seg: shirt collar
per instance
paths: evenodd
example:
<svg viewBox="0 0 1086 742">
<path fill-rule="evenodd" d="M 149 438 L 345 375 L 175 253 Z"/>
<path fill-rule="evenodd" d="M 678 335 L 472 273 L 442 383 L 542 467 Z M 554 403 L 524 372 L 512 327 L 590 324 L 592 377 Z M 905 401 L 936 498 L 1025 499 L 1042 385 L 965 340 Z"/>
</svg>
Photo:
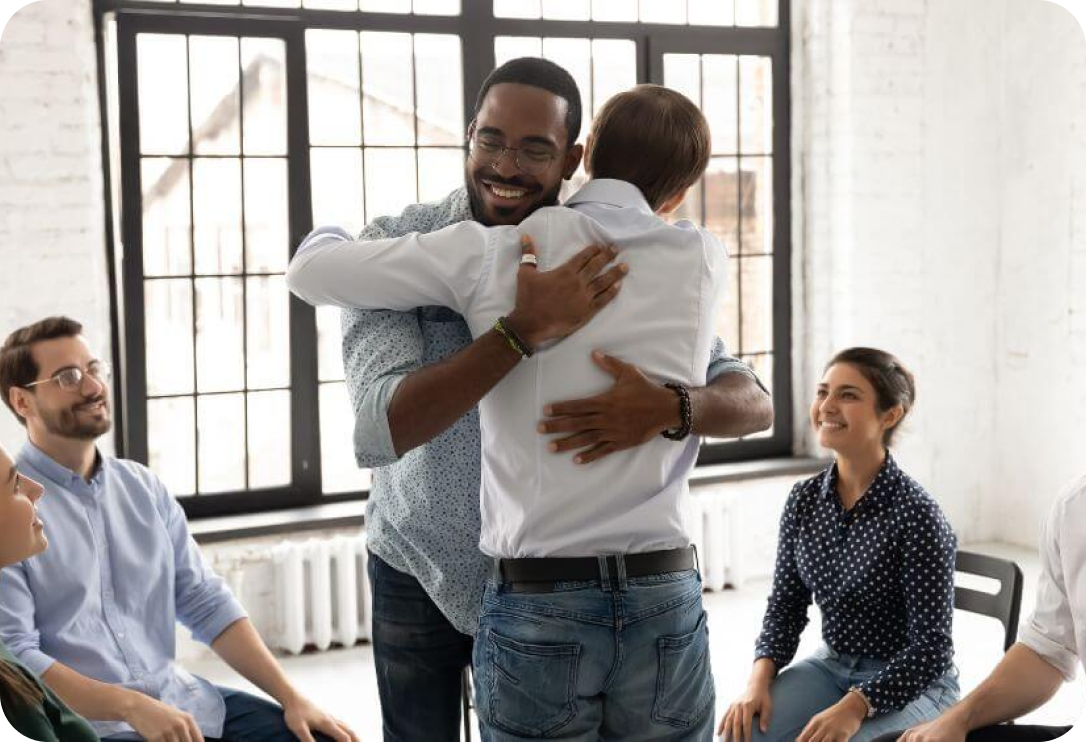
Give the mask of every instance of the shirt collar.
<svg viewBox="0 0 1086 742">
<path fill-rule="evenodd" d="M 56 484 L 73 491 L 96 490 L 101 481 L 108 459 L 96 450 L 98 465 L 89 483 L 84 481 L 80 475 L 57 462 L 28 439 L 20 450 L 19 458 L 24 460 Z"/>
<path fill-rule="evenodd" d="M 857 503 L 869 500 L 869 493 L 879 492 L 888 488 L 876 486 L 887 484 L 895 480 L 900 470 L 889 451 L 887 451 L 883 465 L 867 490 Z M 824 472 L 819 490 L 824 501 L 837 497 L 838 468 L 836 461 Z"/>
<path fill-rule="evenodd" d="M 568 207 L 578 203 L 601 203 L 618 207 L 633 208 L 650 215 L 654 213 L 641 191 L 631 183 L 615 179 L 598 178 L 589 181 L 563 204 Z"/>
</svg>

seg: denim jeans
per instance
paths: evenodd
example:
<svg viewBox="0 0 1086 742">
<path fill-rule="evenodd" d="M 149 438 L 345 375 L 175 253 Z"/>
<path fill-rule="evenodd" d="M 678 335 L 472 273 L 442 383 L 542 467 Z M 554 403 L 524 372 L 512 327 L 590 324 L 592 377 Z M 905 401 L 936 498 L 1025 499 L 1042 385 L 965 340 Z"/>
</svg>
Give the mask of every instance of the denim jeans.
<svg viewBox="0 0 1086 742">
<path fill-rule="evenodd" d="M 462 670 L 471 663 L 472 638 L 457 631 L 436 606 L 416 579 L 395 569 L 371 552 L 368 563 L 373 605 L 372 640 L 382 716 L 384 739 L 388 742 L 454 742 L 460 739 Z"/>
<path fill-rule="evenodd" d="M 755 723 L 751 737 L 754 742 L 793 742 L 811 718 L 840 700 L 851 687 L 870 679 L 887 665 L 885 661 L 840 654 L 824 645 L 810 657 L 784 669 L 771 685 L 772 710 L 770 726 L 763 734 Z M 959 699 L 958 671 L 953 667 L 901 711 L 879 715 L 865 721 L 850 742 L 870 742 L 890 732 L 904 730 L 935 718 Z"/>
<path fill-rule="evenodd" d="M 492 582 L 485 591 L 480 628 L 473 653 L 477 712 L 484 742 L 539 738 L 583 740 L 712 740 L 714 696 L 705 613 L 701 603 L 701 578 L 694 570 L 621 580 L 559 583 L 551 593 L 522 593 Z"/>
</svg>

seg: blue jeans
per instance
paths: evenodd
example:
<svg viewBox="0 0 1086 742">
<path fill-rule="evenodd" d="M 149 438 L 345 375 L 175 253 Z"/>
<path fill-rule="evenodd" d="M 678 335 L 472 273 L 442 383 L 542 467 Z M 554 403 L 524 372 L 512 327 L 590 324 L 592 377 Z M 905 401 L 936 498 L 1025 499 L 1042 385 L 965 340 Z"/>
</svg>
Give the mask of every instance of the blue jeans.
<svg viewBox="0 0 1086 742">
<path fill-rule="evenodd" d="M 373 601 L 372 640 L 382 715 L 384 739 L 388 742 L 454 742 L 460 740 L 462 670 L 471 663 L 472 638 L 457 631 L 441 612 L 415 578 L 395 569 L 371 552 L 367 561 Z"/>
<path fill-rule="evenodd" d="M 581 740 L 712 740 L 714 697 L 706 620 L 701 600 L 701 579 L 694 570 L 617 581 L 615 585 L 598 581 L 559 583 L 552 593 L 522 593 L 494 583 L 487 586 L 474 654 L 476 707 L 484 742 L 542 738 Z"/>
<path fill-rule="evenodd" d="M 811 718 L 840 700 L 849 688 L 870 679 L 887 665 L 885 661 L 840 654 L 824 645 L 810 657 L 783 670 L 771 685 L 772 711 L 769 731 L 763 734 L 755 723 L 751 738 L 756 742 L 793 742 Z M 952 668 L 901 711 L 880 715 L 865 721 L 850 742 L 870 742 L 888 733 L 907 729 L 935 718 L 957 701 L 959 696 L 958 674 L 956 668 Z"/>
</svg>

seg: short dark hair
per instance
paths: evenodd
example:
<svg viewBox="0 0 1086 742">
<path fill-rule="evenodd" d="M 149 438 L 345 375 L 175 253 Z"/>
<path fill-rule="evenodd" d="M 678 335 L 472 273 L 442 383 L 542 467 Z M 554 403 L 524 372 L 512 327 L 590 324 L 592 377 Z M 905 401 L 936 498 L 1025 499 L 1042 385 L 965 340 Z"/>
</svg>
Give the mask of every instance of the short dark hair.
<svg viewBox="0 0 1086 742">
<path fill-rule="evenodd" d="M 662 86 L 643 84 L 618 94 L 609 99 L 595 117 L 591 131 L 592 140 L 586 155 L 586 169 L 593 178 L 611 178 L 626 181 L 638 187 L 654 211 L 658 209 L 669 199 L 698 181 L 707 167 L 711 152 L 710 130 L 705 117 L 695 104 L 678 92 Z"/>
<path fill-rule="evenodd" d="M 841 351 L 834 356 L 826 366 L 827 371 L 831 366 L 841 363 L 848 364 L 856 368 L 874 388 L 876 395 L 876 407 L 882 413 L 900 404 L 904 413 L 901 419 L 884 433 L 883 444 L 889 447 L 897 430 L 914 405 L 916 397 L 915 379 L 912 373 L 893 355 L 883 350 L 866 347 L 853 347 Z"/>
<path fill-rule="evenodd" d="M 509 61 L 493 70 L 484 81 L 478 93 L 472 118 L 477 117 L 487 95 L 493 86 L 505 83 L 514 83 L 543 89 L 565 100 L 567 104 L 565 123 L 567 134 L 567 149 L 575 144 L 580 133 L 582 118 L 582 108 L 580 92 L 576 82 L 569 72 L 557 64 L 539 57 L 521 57 Z"/>
<path fill-rule="evenodd" d="M 31 352 L 32 345 L 38 342 L 59 338 L 74 337 L 82 334 L 83 326 L 78 322 L 65 316 L 52 316 L 18 329 L 11 333 L 0 347 L 0 393 L 4 402 L 12 411 L 21 424 L 25 425 L 25 420 L 16 413 L 10 399 L 10 389 L 15 388 L 22 388 L 36 380 L 40 370 Z"/>
</svg>

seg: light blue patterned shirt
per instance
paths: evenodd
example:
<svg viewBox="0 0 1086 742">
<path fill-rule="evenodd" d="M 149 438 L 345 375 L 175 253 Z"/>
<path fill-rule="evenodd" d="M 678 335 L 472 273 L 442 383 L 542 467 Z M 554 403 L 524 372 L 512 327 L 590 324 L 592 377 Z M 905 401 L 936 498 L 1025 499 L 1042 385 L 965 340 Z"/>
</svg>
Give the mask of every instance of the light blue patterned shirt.
<svg viewBox="0 0 1086 742">
<path fill-rule="evenodd" d="M 51 544 L 44 553 L 4 569 L 0 578 L 0 637 L 14 655 L 39 677 L 57 661 L 90 678 L 141 692 L 192 715 L 206 738 L 220 738 L 226 711 L 222 696 L 211 683 L 188 673 L 175 664 L 176 621 L 183 623 L 198 641 L 209 644 L 246 613 L 223 582 L 204 561 L 189 533 L 182 508 L 153 473 L 135 462 L 100 455 L 100 467 L 89 482 L 58 463 L 28 441 L 17 456 L 18 469 L 45 486 L 45 495 L 37 506 Z M 125 722 L 91 722 L 99 737 L 118 735 L 140 739 Z"/>
<path fill-rule="evenodd" d="M 414 576 L 450 622 L 463 633 L 475 634 L 481 597 L 490 562 L 479 549 L 480 432 L 477 410 L 472 410 L 439 436 L 396 459 L 386 414 L 395 389 L 406 375 L 461 350 L 473 340 L 462 317 L 444 307 L 424 307 L 411 312 L 348 310 L 343 311 L 344 359 L 347 383 L 355 413 L 354 441 L 357 464 L 376 469 L 366 513 L 369 549 L 396 569 Z M 472 217 L 465 188 L 457 189 L 439 203 L 409 206 L 399 217 L 379 217 L 360 233 L 359 240 L 399 237 L 414 232 L 429 233 Z M 715 339 L 708 378 L 735 371 L 756 378 L 747 365 L 725 354 L 722 341 Z M 306 244 L 318 238 L 324 228 L 306 238 Z"/>
</svg>

